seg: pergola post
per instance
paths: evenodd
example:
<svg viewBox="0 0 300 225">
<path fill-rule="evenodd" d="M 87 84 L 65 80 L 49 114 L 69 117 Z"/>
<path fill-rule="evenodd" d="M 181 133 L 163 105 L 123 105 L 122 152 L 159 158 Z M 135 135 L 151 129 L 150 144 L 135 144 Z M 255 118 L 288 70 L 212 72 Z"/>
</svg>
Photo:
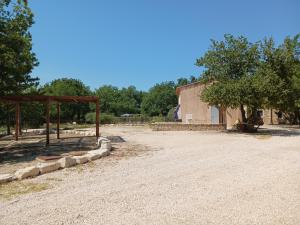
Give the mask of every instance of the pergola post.
<svg viewBox="0 0 300 225">
<path fill-rule="evenodd" d="M 19 132 L 20 114 L 20 104 L 18 103 L 16 103 L 15 108 L 15 140 L 18 141 Z"/>
<path fill-rule="evenodd" d="M 60 139 L 60 105 L 61 104 L 57 103 L 57 139 Z"/>
<path fill-rule="evenodd" d="M 99 104 L 99 100 L 100 99 L 96 100 L 96 135 L 97 139 L 98 139 L 100 135 L 99 134 L 99 114 L 100 108 Z"/>
<path fill-rule="evenodd" d="M 7 127 L 7 135 L 10 135 L 11 134 L 10 123 L 10 117 L 11 119 L 10 114 L 9 105 L 6 106 L 7 114 L 7 119 L 6 123 Z"/>
<path fill-rule="evenodd" d="M 50 132 L 50 101 L 51 100 L 47 99 L 46 106 L 46 146 L 48 146 L 50 142 L 49 139 L 50 141 L 50 136 L 49 138 Z"/>
<path fill-rule="evenodd" d="M 22 133 L 22 115 L 21 110 L 21 106 L 19 103 L 19 134 L 21 137 Z"/>
</svg>

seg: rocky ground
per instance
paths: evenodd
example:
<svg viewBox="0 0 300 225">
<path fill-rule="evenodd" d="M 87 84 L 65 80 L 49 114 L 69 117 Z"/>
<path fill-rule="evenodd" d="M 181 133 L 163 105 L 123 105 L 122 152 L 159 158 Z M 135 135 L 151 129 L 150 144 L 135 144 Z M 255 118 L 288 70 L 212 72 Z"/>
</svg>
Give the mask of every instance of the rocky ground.
<svg viewBox="0 0 300 225">
<path fill-rule="evenodd" d="M 204 132 L 153 132 L 143 127 L 106 127 L 101 130 L 103 134 L 123 138 L 125 142 L 115 140 L 114 149 L 111 156 L 86 164 L 44 175 L 18 183 L 12 182 L 8 188 L 0 188 L 0 224 L 116 224 L 229 224 L 268 224 L 273 225 L 280 224 L 299 225 L 300 221 L 300 136 L 298 129 L 285 128 L 284 132 L 278 129 L 273 132 L 264 131 L 262 135 L 247 135 L 232 133 Z M 11 190 L 21 188 L 18 186 L 27 187 L 26 191 L 11 193 Z M 5 190 L 12 195 L 4 194 Z"/>
</svg>

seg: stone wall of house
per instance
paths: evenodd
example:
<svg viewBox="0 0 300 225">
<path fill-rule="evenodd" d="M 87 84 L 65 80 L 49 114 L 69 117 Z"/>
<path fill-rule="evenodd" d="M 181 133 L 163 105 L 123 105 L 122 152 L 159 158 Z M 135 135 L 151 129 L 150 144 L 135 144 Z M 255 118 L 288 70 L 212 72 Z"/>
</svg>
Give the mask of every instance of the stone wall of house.
<svg viewBox="0 0 300 225">
<path fill-rule="evenodd" d="M 279 120 L 277 114 L 276 115 L 277 110 L 276 110 L 267 109 L 263 110 L 263 120 L 265 125 L 278 124 L 279 124 Z"/>
<path fill-rule="evenodd" d="M 198 83 L 194 84 L 196 85 L 190 85 L 185 87 L 181 89 L 179 96 L 180 111 L 181 115 L 182 123 L 187 124 L 210 124 L 211 122 L 211 107 L 200 99 L 201 92 L 204 90 L 205 86 Z"/>
<path fill-rule="evenodd" d="M 226 130 L 226 125 L 224 124 L 185 124 L 178 122 L 179 123 L 176 122 L 172 123 L 156 123 L 150 124 L 150 128 L 154 131 L 221 131 Z"/>
</svg>

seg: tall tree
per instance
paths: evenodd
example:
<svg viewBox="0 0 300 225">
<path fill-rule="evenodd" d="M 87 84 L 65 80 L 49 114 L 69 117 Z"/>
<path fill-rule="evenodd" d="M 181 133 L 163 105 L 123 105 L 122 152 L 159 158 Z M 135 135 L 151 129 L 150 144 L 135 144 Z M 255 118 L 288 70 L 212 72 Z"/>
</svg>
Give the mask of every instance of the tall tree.
<svg viewBox="0 0 300 225">
<path fill-rule="evenodd" d="M 43 88 L 42 89 L 43 93 L 47 95 L 58 96 L 62 96 L 66 95 L 73 96 L 87 96 L 92 94 L 92 93 L 89 87 L 85 85 L 82 81 L 76 79 L 68 78 L 60 78 L 62 79 L 57 79 L 52 81 L 52 82 L 45 84 Z M 61 115 L 62 119 L 67 121 L 74 120 L 80 121 L 80 120 L 84 119 L 85 114 L 89 111 L 89 105 L 87 104 L 62 104 L 61 109 Z M 55 114 L 54 110 L 51 115 Z"/>
<path fill-rule="evenodd" d="M 9 0 L 0 1 L 0 78 L 0 95 L 21 94 L 24 90 L 33 85 L 37 85 L 38 78 L 34 78 L 30 75 L 34 67 L 39 64 L 35 55 L 32 51 L 32 38 L 29 30 L 33 23 L 33 14 L 28 6 L 18 2 L 12 2 Z"/>
<path fill-rule="evenodd" d="M 119 116 L 126 113 L 133 114 L 135 114 L 140 113 L 141 103 L 143 95 L 143 92 L 139 91 L 133 86 L 129 86 L 128 88 L 124 88 L 120 89 L 116 87 L 109 85 L 104 85 L 96 90 L 96 95 L 99 96 L 100 100 L 100 106 L 101 112 L 103 112 L 113 114 L 116 116 Z"/>
<path fill-rule="evenodd" d="M 196 61 L 196 65 L 206 67 L 202 77 L 202 82 L 209 84 L 202 94 L 202 99 L 203 99 L 211 104 L 218 105 L 224 107 L 240 108 L 242 114 L 243 122 L 247 122 L 245 107 L 246 105 L 253 115 L 256 109 L 262 107 L 263 102 L 260 96 L 262 93 L 256 89 L 253 80 L 258 78 L 255 77 L 260 61 L 259 43 L 251 44 L 246 38 L 242 36 L 236 38 L 233 36 L 228 34 L 224 36 L 224 41 L 218 41 L 212 40 L 212 44 L 210 50 L 202 57 Z"/>
<path fill-rule="evenodd" d="M 153 87 L 148 92 L 143 99 L 141 107 L 142 107 L 142 113 L 146 114 L 150 116 L 157 116 L 159 115 L 166 116 L 170 110 L 171 109 L 177 105 L 176 86 L 174 82 L 162 82 L 164 83 L 157 84 Z"/>
<path fill-rule="evenodd" d="M 21 94 L 30 87 L 38 85 L 38 78 L 33 77 L 30 75 L 34 67 L 39 64 L 35 55 L 32 51 L 32 38 L 29 30 L 33 23 L 33 14 L 28 6 L 19 1 L 3 0 L 0 3 L 0 95 L 17 95 Z M 5 107 L 0 105 L 4 117 L 7 118 L 6 125 L 7 123 L 7 133 L 10 134 L 10 119 L 9 119 L 12 109 L 8 106 Z"/>
<path fill-rule="evenodd" d="M 275 47 L 275 44 L 272 38 L 264 40 L 261 45 L 262 53 L 262 63 L 264 68 L 268 68 L 267 72 L 272 75 L 273 79 L 277 81 L 271 85 L 277 87 L 277 95 L 268 95 L 268 104 L 272 107 L 280 110 L 290 116 L 290 122 L 295 123 L 300 122 L 300 107 L 299 103 L 300 99 L 300 41 L 299 43 L 300 33 L 294 37 L 286 37 L 283 43 L 277 47 Z"/>
</svg>

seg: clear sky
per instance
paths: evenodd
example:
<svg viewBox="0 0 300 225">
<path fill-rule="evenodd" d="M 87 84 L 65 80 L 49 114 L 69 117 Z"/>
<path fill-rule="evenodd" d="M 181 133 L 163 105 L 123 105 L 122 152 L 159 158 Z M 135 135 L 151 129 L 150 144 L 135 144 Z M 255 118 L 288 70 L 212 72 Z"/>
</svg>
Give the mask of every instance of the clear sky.
<svg viewBox="0 0 300 225">
<path fill-rule="evenodd" d="M 272 36 L 276 42 L 280 42 L 288 35 L 292 36 L 300 32 L 300 0 L 294 0 L 176 0 L 30 0 L 30 5 L 35 15 L 35 23 L 32 29 L 34 47 L 33 48 L 38 57 L 40 64 L 34 71 L 33 75 L 39 76 L 42 84 L 56 78 L 69 77 L 80 79 L 93 89 L 105 84 L 110 84 L 120 87 L 134 85 L 139 89 L 146 90 L 156 83 L 168 80 L 175 80 L 179 77 L 199 76 L 202 70 L 194 65 L 196 58 L 202 56 L 209 47 L 211 38 L 219 40 L 227 33 L 246 36 L 253 42 Z"/>
</svg>

